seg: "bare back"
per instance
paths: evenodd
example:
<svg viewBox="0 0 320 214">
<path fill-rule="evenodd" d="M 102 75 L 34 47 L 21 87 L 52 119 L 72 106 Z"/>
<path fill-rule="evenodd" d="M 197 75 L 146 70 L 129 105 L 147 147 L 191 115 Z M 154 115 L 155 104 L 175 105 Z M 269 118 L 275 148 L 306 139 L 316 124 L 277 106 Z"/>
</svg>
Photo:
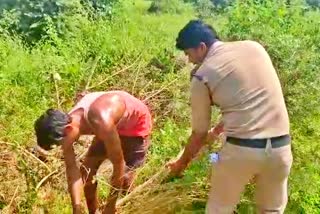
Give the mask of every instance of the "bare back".
<svg viewBox="0 0 320 214">
<path fill-rule="evenodd" d="M 90 112 L 90 120 L 94 120 L 94 117 L 99 117 L 107 114 L 111 114 L 113 121 L 117 128 L 119 134 L 125 136 L 141 136 L 143 137 L 149 135 L 151 130 L 151 116 L 149 112 L 148 107 L 138 99 L 128 93 L 124 91 L 110 91 L 108 92 L 96 92 L 90 93 L 84 96 L 75 106 L 69 113 L 71 116 L 75 114 L 77 115 L 81 115 L 81 126 L 82 134 L 91 134 L 92 130 L 91 131 L 88 115 Z"/>
</svg>

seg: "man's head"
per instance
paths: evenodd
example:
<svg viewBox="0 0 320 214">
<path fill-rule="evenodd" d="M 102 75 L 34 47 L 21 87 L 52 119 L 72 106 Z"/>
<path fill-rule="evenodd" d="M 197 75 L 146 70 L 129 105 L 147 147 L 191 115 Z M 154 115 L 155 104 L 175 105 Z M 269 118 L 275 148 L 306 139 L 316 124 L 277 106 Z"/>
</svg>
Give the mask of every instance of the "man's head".
<svg viewBox="0 0 320 214">
<path fill-rule="evenodd" d="M 203 61 L 207 54 L 209 49 L 213 43 L 219 39 L 216 32 L 212 26 L 206 24 L 199 20 L 192 20 L 180 31 L 176 40 L 176 46 L 179 50 L 183 50 L 188 57 L 189 57 L 189 61 L 195 64 L 199 64 Z"/>
<path fill-rule="evenodd" d="M 71 118 L 69 115 L 58 110 L 50 109 L 49 108 L 46 112 L 37 119 L 34 125 L 35 130 L 37 139 L 37 142 L 40 147 L 46 150 L 50 150 L 52 145 L 59 145 L 61 141 L 65 135 L 65 127 L 72 122 Z"/>
</svg>

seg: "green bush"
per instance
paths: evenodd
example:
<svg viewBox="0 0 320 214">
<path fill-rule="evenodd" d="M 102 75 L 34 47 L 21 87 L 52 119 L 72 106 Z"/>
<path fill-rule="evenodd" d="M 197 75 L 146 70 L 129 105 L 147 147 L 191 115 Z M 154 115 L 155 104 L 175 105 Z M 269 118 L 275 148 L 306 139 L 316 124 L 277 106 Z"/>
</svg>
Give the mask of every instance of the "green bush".
<svg viewBox="0 0 320 214">
<path fill-rule="evenodd" d="M 205 9 L 203 6 L 206 5 L 209 7 L 215 6 L 214 7 L 217 9 L 224 9 L 229 6 L 236 1 L 234 0 L 183 0 L 186 2 L 190 2 L 194 4 L 197 8 L 199 6 L 204 8 Z"/>
<path fill-rule="evenodd" d="M 28 43 L 34 43 L 45 37 L 49 37 L 53 30 L 59 37 L 64 34 L 68 27 L 65 22 L 64 16 L 76 13 L 81 13 L 81 4 L 88 10 L 92 9 L 92 13 L 95 17 L 100 15 L 101 16 L 111 15 L 112 7 L 118 0 L 77 0 L 59 0 L 55 1 L 51 0 L 4 0 L 0 2 L 0 18 L 2 18 L 0 24 L 2 31 L 6 31 L 12 34 L 17 34 L 23 38 Z"/>
<path fill-rule="evenodd" d="M 202 19 L 202 18 L 211 17 L 213 14 L 214 16 L 215 7 L 213 3 L 209 0 L 198 0 L 195 4 L 196 12 L 197 10 L 198 17 Z"/>
<path fill-rule="evenodd" d="M 184 4 L 182 0 L 153 0 L 148 10 L 151 13 L 166 13 L 181 14 L 188 11 L 190 11 L 193 9 L 189 6 L 191 5 Z"/>
<path fill-rule="evenodd" d="M 61 34 L 65 26 L 62 20 L 60 15 L 67 9 L 67 5 L 63 1 L 39 0 L 34 1 L 26 0 L 21 1 L 15 0 L 11 1 L 11 0 L 1 1 L 0 8 L 0 13 L 1 17 L 5 17 L 8 21 L 7 23 L 2 23 L 3 27 L 7 28 L 8 31 L 17 33 L 26 39 L 27 42 L 30 42 L 40 40 L 42 36 L 47 34 L 46 31 L 50 28 L 49 26 L 53 25 L 58 33 Z M 16 19 L 11 20 L 8 18 L 13 16 Z"/>
<path fill-rule="evenodd" d="M 310 6 L 314 8 L 320 8 L 320 0 L 306 0 L 306 3 Z"/>
</svg>

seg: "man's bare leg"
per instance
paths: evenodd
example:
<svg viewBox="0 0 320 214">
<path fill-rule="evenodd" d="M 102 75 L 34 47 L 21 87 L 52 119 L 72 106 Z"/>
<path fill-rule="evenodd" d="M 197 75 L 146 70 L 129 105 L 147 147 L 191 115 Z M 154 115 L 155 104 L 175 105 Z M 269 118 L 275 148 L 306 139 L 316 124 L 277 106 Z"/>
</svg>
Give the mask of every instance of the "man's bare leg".
<svg viewBox="0 0 320 214">
<path fill-rule="evenodd" d="M 134 137 L 120 136 L 121 140 L 122 148 L 124 155 L 125 160 L 126 162 L 126 166 L 124 178 L 123 190 L 127 191 L 129 192 L 133 190 L 134 186 L 132 185 L 134 181 L 136 174 L 136 172 L 137 168 L 141 167 L 145 162 L 146 156 L 147 151 L 150 145 L 150 141 L 149 137 L 144 138 L 140 137 Z"/>
</svg>

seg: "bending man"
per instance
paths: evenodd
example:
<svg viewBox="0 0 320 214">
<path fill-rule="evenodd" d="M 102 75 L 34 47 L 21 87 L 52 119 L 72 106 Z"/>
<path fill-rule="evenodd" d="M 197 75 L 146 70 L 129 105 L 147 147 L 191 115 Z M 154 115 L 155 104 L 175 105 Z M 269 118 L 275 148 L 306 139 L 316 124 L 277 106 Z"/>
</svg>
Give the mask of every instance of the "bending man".
<svg viewBox="0 0 320 214">
<path fill-rule="evenodd" d="M 150 113 L 146 105 L 136 98 L 124 91 L 111 91 L 107 92 L 97 92 L 85 94 L 69 113 L 65 113 L 58 110 L 48 109 L 35 123 L 35 128 L 38 145 L 44 149 L 49 150 L 52 145 L 61 145 L 64 157 L 69 190 L 72 199 L 73 213 L 80 213 L 81 195 L 83 184 L 87 205 L 90 213 L 95 213 L 98 207 L 97 190 L 97 182 L 93 181 L 93 177 L 97 172 L 98 168 L 105 159 L 109 159 L 113 165 L 113 172 L 111 183 L 114 188 L 110 192 L 107 203 L 103 213 L 115 213 L 115 206 L 120 188 L 127 188 L 131 185 L 134 175 L 134 169 L 142 165 L 144 162 L 149 144 L 149 137 L 152 127 L 152 121 Z M 82 166 L 79 169 L 76 163 L 75 154 L 73 147 L 74 142 L 82 135 L 95 135 L 95 139 L 89 148 Z"/>
</svg>

